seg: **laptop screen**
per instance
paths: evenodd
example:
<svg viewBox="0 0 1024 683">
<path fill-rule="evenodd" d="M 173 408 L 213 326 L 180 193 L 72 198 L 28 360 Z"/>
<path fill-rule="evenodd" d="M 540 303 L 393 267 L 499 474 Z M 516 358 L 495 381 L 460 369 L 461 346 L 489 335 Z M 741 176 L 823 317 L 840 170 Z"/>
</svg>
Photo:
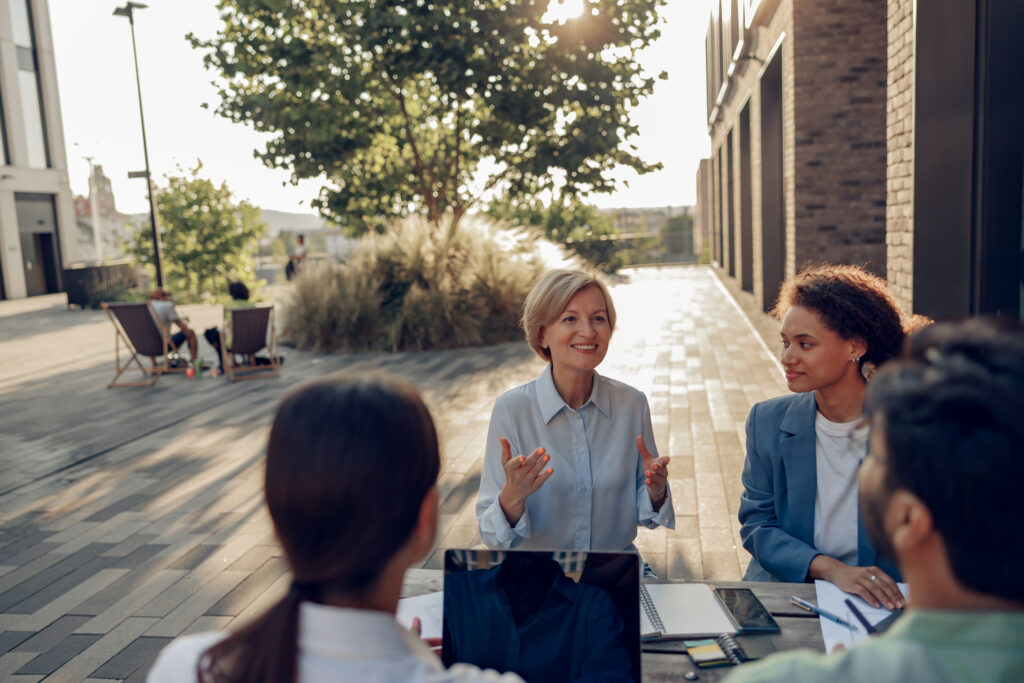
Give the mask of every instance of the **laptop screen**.
<svg viewBox="0 0 1024 683">
<path fill-rule="evenodd" d="M 597 678 L 603 681 L 637 682 L 641 681 L 639 615 L 639 555 L 629 552 L 446 550 L 445 557 L 442 658 L 447 667 L 458 661 L 503 672 L 513 671 L 529 682 L 558 682 Z"/>
</svg>

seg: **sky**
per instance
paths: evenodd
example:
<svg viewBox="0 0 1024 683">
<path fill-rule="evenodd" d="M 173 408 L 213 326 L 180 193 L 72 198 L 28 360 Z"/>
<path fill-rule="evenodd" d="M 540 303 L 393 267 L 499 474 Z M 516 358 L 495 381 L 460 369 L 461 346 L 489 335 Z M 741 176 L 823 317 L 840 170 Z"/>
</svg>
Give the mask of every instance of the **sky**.
<svg viewBox="0 0 1024 683">
<path fill-rule="evenodd" d="M 225 181 L 237 200 L 247 200 L 264 209 L 308 213 L 322 183 L 314 178 L 291 185 L 289 171 L 268 168 L 253 156 L 254 149 L 262 148 L 269 136 L 213 114 L 217 99 L 213 73 L 204 70 L 201 51 L 193 50 L 184 36 L 191 31 L 203 39 L 214 36 L 220 24 L 214 0 L 148 0 L 149 8 L 135 11 L 135 28 L 150 167 L 156 181 L 202 162 L 201 175 L 217 182 Z M 74 194 L 88 194 L 89 156 L 110 176 L 118 210 L 129 214 L 148 211 L 145 180 L 127 178 L 128 172 L 145 168 L 129 26 L 126 19 L 112 14 L 125 0 L 48 0 L 70 180 Z M 652 72 L 668 71 L 669 79 L 657 83 L 654 93 L 633 111 L 640 133 L 633 141 L 644 161 L 664 163 L 664 169 L 641 176 L 625 168 L 617 177 L 630 185 L 610 195 L 592 195 L 590 200 L 601 208 L 693 205 L 698 161 L 709 154 L 704 83 L 704 41 L 710 0 L 670 0 L 663 9 L 662 38 L 644 53 L 642 64 Z"/>
</svg>

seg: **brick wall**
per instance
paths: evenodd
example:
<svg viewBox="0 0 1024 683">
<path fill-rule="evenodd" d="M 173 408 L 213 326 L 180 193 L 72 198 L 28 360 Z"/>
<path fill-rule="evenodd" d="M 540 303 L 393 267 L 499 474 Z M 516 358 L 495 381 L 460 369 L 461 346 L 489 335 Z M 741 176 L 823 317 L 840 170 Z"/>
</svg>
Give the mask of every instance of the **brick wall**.
<svg viewBox="0 0 1024 683">
<path fill-rule="evenodd" d="M 914 0 L 888 0 L 887 7 L 888 42 L 887 49 L 887 94 L 888 104 L 886 114 L 887 157 L 886 188 L 887 193 L 886 222 L 887 271 L 890 291 L 906 313 L 912 312 L 913 242 L 913 172 L 914 154 L 913 139 L 914 105 L 913 93 L 914 87 Z"/>
<path fill-rule="evenodd" d="M 787 276 L 810 260 L 862 264 L 881 276 L 886 274 L 885 224 L 886 210 L 886 4 L 884 0 L 802 0 L 794 3 L 793 78 L 794 136 L 785 148 L 793 153 L 794 183 L 792 215 L 787 206 L 787 230 L 791 232 Z"/>
</svg>

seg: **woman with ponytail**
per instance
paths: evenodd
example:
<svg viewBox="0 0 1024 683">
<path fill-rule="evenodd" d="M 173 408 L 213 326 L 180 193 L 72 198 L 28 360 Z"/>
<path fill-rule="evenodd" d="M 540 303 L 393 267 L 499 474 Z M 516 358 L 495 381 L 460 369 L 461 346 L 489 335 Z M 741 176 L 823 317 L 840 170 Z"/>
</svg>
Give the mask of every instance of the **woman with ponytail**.
<svg viewBox="0 0 1024 683">
<path fill-rule="evenodd" d="M 162 652 L 149 674 L 149 683 L 196 681 L 200 683 L 305 683 L 324 681 L 520 681 L 515 677 L 460 664 L 447 670 L 418 637 L 399 626 L 394 617 L 406 570 L 423 559 L 433 546 L 438 516 L 436 481 L 440 467 L 438 440 L 430 414 L 414 387 L 380 375 L 324 379 L 304 386 L 287 396 L 278 408 L 267 445 L 265 488 L 267 507 L 293 577 L 289 592 L 263 615 L 233 634 L 210 632 L 179 638 Z"/>
</svg>

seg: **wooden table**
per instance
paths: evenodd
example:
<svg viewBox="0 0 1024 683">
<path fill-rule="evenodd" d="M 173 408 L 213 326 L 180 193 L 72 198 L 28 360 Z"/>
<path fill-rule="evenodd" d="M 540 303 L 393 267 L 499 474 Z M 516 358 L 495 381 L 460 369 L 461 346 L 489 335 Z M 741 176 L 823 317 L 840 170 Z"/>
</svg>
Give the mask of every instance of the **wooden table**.
<svg viewBox="0 0 1024 683">
<path fill-rule="evenodd" d="M 709 582 L 718 587 L 750 587 L 780 625 L 782 632 L 775 634 L 739 637 L 741 645 L 749 639 L 768 639 L 778 652 L 803 647 L 824 651 L 824 646 L 818 617 L 791 605 L 788 598 L 794 595 L 813 602 L 816 598 L 813 584 L 801 583 L 735 582 Z M 702 682 L 720 681 L 734 667 L 723 667 L 711 669 L 700 669 L 693 664 L 689 657 L 681 652 L 669 654 L 644 651 L 642 656 L 643 682 L 648 683 L 657 683 L 665 681 L 683 681 L 686 672 L 695 671 Z M 441 570 L 411 569 L 406 574 L 402 597 L 410 597 L 443 590 L 443 574 Z M 682 643 L 644 643 L 645 647 L 660 648 L 676 647 L 683 651 Z"/>
</svg>

